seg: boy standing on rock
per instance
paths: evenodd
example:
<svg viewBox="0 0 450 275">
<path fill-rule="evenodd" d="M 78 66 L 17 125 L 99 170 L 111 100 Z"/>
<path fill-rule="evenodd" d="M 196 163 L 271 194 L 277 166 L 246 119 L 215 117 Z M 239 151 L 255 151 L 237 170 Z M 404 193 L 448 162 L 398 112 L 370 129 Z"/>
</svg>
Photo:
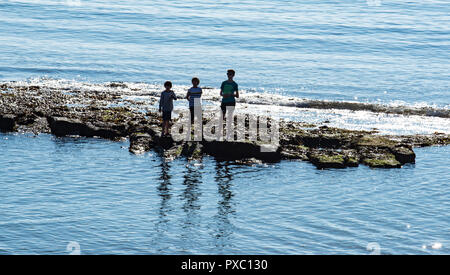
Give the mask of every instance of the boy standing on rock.
<svg viewBox="0 0 450 275">
<path fill-rule="evenodd" d="M 235 98 L 239 98 L 238 85 L 233 79 L 235 75 L 235 71 L 231 69 L 227 71 L 228 80 L 222 82 L 221 86 L 221 90 L 220 94 L 223 98 L 222 99 L 221 107 L 224 118 L 227 110 L 227 107 L 231 109 L 231 111 L 234 111 L 234 106 L 236 105 L 236 101 Z"/>
<path fill-rule="evenodd" d="M 159 104 L 159 112 L 162 112 L 163 123 L 162 128 L 162 136 L 170 135 L 169 134 L 169 125 L 171 120 L 171 116 L 173 109 L 173 100 L 177 100 L 177 98 L 175 94 L 171 89 L 172 88 L 172 84 L 170 81 L 166 81 L 164 85 L 165 89 L 161 94 Z"/>
<path fill-rule="evenodd" d="M 197 77 L 193 77 L 195 78 L 192 78 L 192 84 L 193 86 L 188 90 L 187 95 L 187 99 L 189 102 L 190 115 L 191 119 L 191 124 L 195 123 L 194 122 L 194 115 L 196 107 L 197 107 L 197 109 L 201 111 L 201 101 L 202 89 L 198 86 L 200 82 L 200 81 Z"/>
</svg>

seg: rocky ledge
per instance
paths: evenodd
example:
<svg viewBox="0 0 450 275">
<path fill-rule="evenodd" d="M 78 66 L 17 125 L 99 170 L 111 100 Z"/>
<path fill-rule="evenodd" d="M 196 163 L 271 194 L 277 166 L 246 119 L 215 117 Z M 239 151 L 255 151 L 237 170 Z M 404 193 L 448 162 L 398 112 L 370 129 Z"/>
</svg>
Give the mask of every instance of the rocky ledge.
<svg viewBox="0 0 450 275">
<path fill-rule="evenodd" d="M 394 136 L 380 135 L 373 131 L 358 131 L 312 125 L 298 122 L 279 121 L 279 147 L 271 152 L 263 152 L 262 148 L 264 144 L 260 141 L 208 141 L 204 139 L 200 141 L 176 141 L 169 137 L 161 137 L 160 127 L 161 121 L 158 113 L 142 107 L 142 102 L 123 99 L 120 90 L 122 83 L 111 83 L 111 91 L 63 91 L 35 86 L 22 86 L 11 83 L 0 84 L 0 131 L 15 132 L 50 133 L 58 137 L 69 136 L 99 137 L 113 140 L 130 139 L 130 153 L 139 154 L 152 150 L 169 159 L 180 157 L 199 160 L 206 154 L 222 160 L 234 160 L 242 162 L 277 162 L 284 159 L 309 161 L 319 168 L 337 168 L 356 167 L 361 164 L 376 168 L 398 168 L 407 163 L 415 163 L 415 154 L 412 148 L 429 146 L 450 144 L 450 135 L 441 133 L 430 135 L 412 135 Z M 157 99 L 149 97 L 149 103 L 154 103 Z M 210 118 L 203 118 L 203 124 L 207 123 Z M 249 118 L 247 114 L 246 127 L 249 123 Z"/>
</svg>

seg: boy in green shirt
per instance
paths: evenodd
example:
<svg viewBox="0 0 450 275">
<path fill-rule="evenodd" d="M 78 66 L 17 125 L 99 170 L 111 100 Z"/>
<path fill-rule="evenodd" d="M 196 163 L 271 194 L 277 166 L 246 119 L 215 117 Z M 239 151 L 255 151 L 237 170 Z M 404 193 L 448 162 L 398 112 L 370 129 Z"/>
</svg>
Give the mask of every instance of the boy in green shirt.
<svg viewBox="0 0 450 275">
<path fill-rule="evenodd" d="M 233 79 L 235 75 L 235 71 L 233 70 L 228 70 L 227 72 L 228 80 L 222 82 L 220 95 L 222 96 L 222 100 L 221 107 L 224 118 L 225 116 L 227 108 L 227 107 L 234 111 L 234 106 L 236 105 L 236 101 L 235 98 L 239 98 L 238 85 Z"/>
</svg>

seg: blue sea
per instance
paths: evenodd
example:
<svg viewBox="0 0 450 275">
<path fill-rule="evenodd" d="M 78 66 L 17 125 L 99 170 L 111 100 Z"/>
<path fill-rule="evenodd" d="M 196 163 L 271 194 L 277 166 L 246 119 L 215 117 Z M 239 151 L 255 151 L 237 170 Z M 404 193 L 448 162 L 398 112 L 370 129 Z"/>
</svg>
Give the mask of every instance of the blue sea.
<svg viewBox="0 0 450 275">
<path fill-rule="evenodd" d="M 147 100 L 142 94 L 157 93 L 167 79 L 173 81 L 175 93 L 184 94 L 193 76 L 200 77 L 201 86 L 212 88 L 205 93 L 206 106 L 216 106 L 219 86 L 226 77 L 226 70 L 233 68 L 243 97 L 237 108 L 256 113 L 274 112 L 283 118 L 352 129 L 376 129 L 385 134 L 450 133 L 450 118 L 369 112 L 365 110 L 350 110 L 298 108 L 287 103 L 304 100 L 358 102 L 396 107 L 450 109 L 450 2 L 437 0 L 279 1 L 234 0 L 224 1 L 158 1 L 53 0 L 5 1 L 0 2 L 0 82 L 15 85 L 38 85 L 45 88 L 108 90 L 110 82 L 124 82 L 128 88 L 122 91 L 127 98 Z M 308 162 L 285 161 L 275 164 L 242 165 L 205 158 L 200 162 L 166 161 L 153 152 L 138 156 L 128 153 L 128 141 L 114 142 L 99 139 L 59 138 L 43 134 L 39 135 L 0 133 L 0 254 L 68 254 L 68 244 L 76 244 L 82 254 L 371 254 L 450 254 L 450 147 L 416 148 L 416 164 L 393 170 L 372 169 L 362 166 L 357 168 L 318 170 Z M 179 102 L 175 108 L 186 108 L 186 102 Z"/>
</svg>

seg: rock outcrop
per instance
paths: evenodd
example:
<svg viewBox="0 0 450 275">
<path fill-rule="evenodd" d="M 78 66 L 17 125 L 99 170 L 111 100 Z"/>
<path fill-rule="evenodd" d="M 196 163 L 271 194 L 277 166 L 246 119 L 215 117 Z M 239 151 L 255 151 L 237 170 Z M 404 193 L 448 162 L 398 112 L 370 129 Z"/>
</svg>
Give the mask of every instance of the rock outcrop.
<svg viewBox="0 0 450 275">
<path fill-rule="evenodd" d="M 209 141 L 204 139 L 200 141 L 176 141 L 170 137 L 161 137 L 161 122 L 159 114 L 124 105 L 119 93 L 69 91 L 49 91 L 37 86 L 24 87 L 1 84 L 2 89 L 8 93 L 0 93 L 0 131 L 7 132 L 14 131 L 40 133 L 51 133 L 56 136 L 73 136 L 96 137 L 114 140 L 129 137 L 130 143 L 129 151 L 134 154 L 140 154 L 153 150 L 170 160 L 179 157 L 191 160 L 200 160 L 205 154 L 221 160 L 236 160 L 240 163 L 263 162 L 277 162 L 281 160 L 300 160 L 309 161 L 319 169 L 356 167 L 361 164 L 376 168 L 398 168 L 407 163 L 415 163 L 414 147 L 418 147 L 450 144 L 450 136 L 446 134 L 396 136 L 380 135 L 373 131 L 360 131 L 335 128 L 324 126 L 318 127 L 309 124 L 281 121 L 279 125 L 279 146 L 270 151 L 263 150 L 265 145 L 260 139 L 253 141 Z M 126 86 L 122 83 L 111 83 L 110 87 L 120 89 Z M 212 117 L 207 115 L 203 118 L 203 124 L 207 123 Z M 249 127 L 248 118 L 244 126 Z M 134 102 L 138 107 L 140 102 Z"/>
</svg>

